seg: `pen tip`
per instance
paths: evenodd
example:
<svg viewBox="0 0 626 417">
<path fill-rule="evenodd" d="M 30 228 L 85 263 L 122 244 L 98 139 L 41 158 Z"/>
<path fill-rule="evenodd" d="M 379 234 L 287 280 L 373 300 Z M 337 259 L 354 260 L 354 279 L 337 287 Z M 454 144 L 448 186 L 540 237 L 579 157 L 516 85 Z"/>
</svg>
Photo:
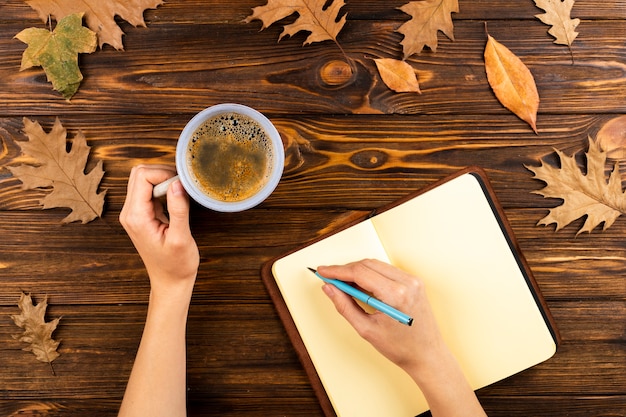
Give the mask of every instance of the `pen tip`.
<svg viewBox="0 0 626 417">
<path fill-rule="evenodd" d="M 307 267 L 311 272 L 316 273 L 316 270 L 312 268 L 308 267 Z"/>
</svg>

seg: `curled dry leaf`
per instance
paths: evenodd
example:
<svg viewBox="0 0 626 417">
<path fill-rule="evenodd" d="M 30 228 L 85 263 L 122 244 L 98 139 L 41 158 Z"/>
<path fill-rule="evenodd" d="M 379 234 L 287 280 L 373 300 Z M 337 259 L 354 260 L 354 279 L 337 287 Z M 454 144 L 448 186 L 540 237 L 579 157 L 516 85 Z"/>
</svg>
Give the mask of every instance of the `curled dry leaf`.
<svg viewBox="0 0 626 417">
<path fill-rule="evenodd" d="M 539 103 L 539 97 L 536 85 L 531 72 L 521 60 L 507 48 L 488 34 L 488 39 L 484 53 L 485 65 L 488 81 L 500 103 L 530 125 L 537 134 L 536 120 Z"/>
<path fill-rule="evenodd" d="M 44 321 L 47 307 L 47 297 L 35 306 L 30 295 L 22 293 L 18 304 L 21 314 L 11 316 L 15 324 L 23 330 L 22 334 L 13 335 L 14 339 L 29 345 L 22 350 L 33 352 L 38 361 L 50 363 L 61 355 L 56 351 L 60 342 L 52 339 L 52 334 L 55 330 L 61 318 L 56 318 L 49 322 Z"/>
<path fill-rule="evenodd" d="M 163 0 L 53 0 L 23 0 L 30 6 L 37 11 L 41 19 L 46 23 L 51 15 L 58 21 L 71 14 L 84 13 L 87 26 L 97 34 L 99 45 L 109 44 L 118 50 L 123 50 L 122 31 L 115 21 L 115 17 L 118 16 L 133 25 L 145 27 L 145 22 L 142 15 L 146 9 L 155 8 L 162 4 Z"/>
<path fill-rule="evenodd" d="M 38 123 L 24 117 L 24 130 L 30 139 L 26 142 L 21 142 L 20 146 L 23 152 L 38 162 L 39 166 L 22 165 L 8 168 L 22 183 L 22 188 L 51 190 L 40 202 L 44 209 L 62 207 L 66 207 L 72 209 L 71 213 L 63 219 L 63 223 L 78 221 L 86 223 L 102 215 L 104 203 L 105 191 L 98 193 L 99 184 L 104 174 L 101 161 L 87 174 L 83 173 L 89 157 L 90 148 L 86 143 L 86 139 L 82 133 L 77 134 L 73 139 L 71 149 L 67 152 L 66 130 L 57 118 L 51 132 L 47 135 Z"/>
<path fill-rule="evenodd" d="M 626 115 L 622 115 L 607 122 L 600 130 L 597 134 L 596 139 L 600 147 L 606 152 L 608 158 L 620 160 L 626 159 Z"/>
<path fill-rule="evenodd" d="M 327 40 L 332 40 L 337 44 L 337 36 L 346 22 L 346 14 L 339 18 L 340 9 L 345 5 L 344 0 L 332 0 L 326 8 L 328 0 L 269 0 L 266 5 L 253 8 L 253 13 L 243 21 L 248 23 L 254 20 L 261 20 L 263 24 L 262 29 L 267 28 L 272 24 L 295 13 L 299 15 L 294 22 L 285 26 L 280 36 L 279 41 L 285 36 L 292 36 L 301 31 L 311 32 L 305 41 L 304 45 Z"/>
<path fill-rule="evenodd" d="M 546 13 L 534 16 L 551 27 L 547 32 L 555 38 L 554 43 L 564 45 L 571 46 L 578 34 L 575 30 L 580 23 L 580 19 L 571 19 L 571 11 L 574 4 L 574 0 L 534 0 L 537 7 L 543 9 Z"/>
<path fill-rule="evenodd" d="M 421 0 L 419 1 L 412 1 L 398 8 L 412 18 L 400 26 L 397 31 L 405 36 L 401 43 L 403 47 L 404 59 L 414 54 L 422 51 L 425 46 L 436 52 L 438 43 L 437 42 L 438 31 L 442 31 L 449 39 L 454 40 L 453 25 L 451 13 L 459 13 L 458 0 Z"/>
<path fill-rule="evenodd" d="M 554 168 L 543 161 L 540 167 L 525 166 L 534 173 L 536 178 L 546 183 L 545 188 L 533 192 L 548 198 L 563 199 L 562 205 L 552 209 L 547 216 L 540 220 L 538 224 L 545 225 L 555 223 L 557 231 L 583 216 L 587 216 L 583 226 L 577 233 L 590 232 L 600 224 L 604 222 L 604 230 L 610 227 L 621 214 L 626 214 L 626 194 L 622 188 L 622 182 L 619 171 L 619 166 L 616 162 L 607 182 L 605 176 L 606 153 L 602 151 L 596 142 L 589 138 L 589 149 L 586 154 L 587 166 L 587 172 L 585 176 L 579 168 L 575 156 L 568 157 L 558 150 L 556 152 L 560 159 L 561 168 Z"/>
<path fill-rule="evenodd" d="M 40 28 L 28 28 L 17 34 L 16 38 L 29 45 L 23 54 L 20 71 L 36 66 L 41 66 L 45 72 L 54 89 L 58 91 L 68 100 L 76 93 L 83 78 L 79 68 L 78 59 L 78 53 L 92 53 L 96 50 L 97 41 L 95 33 L 82 26 L 82 12 L 68 16 L 59 21 L 53 32 Z"/>
<path fill-rule="evenodd" d="M 388 58 L 379 58 L 374 60 L 383 81 L 387 87 L 396 92 L 412 92 L 421 93 L 415 72 L 411 66 L 405 61 Z"/>
</svg>

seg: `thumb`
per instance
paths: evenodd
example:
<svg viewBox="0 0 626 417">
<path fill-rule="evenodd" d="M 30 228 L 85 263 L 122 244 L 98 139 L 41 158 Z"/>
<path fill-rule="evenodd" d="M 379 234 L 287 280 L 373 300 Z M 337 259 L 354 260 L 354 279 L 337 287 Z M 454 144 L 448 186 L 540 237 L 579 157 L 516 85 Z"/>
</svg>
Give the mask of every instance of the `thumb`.
<svg viewBox="0 0 626 417">
<path fill-rule="evenodd" d="M 189 216 L 190 206 L 189 199 L 180 181 L 181 180 L 175 180 L 170 186 L 167 193 L 167 209 L 169 214 L 170 228 L 174 230 L 189 230 Z"/>
</svg>

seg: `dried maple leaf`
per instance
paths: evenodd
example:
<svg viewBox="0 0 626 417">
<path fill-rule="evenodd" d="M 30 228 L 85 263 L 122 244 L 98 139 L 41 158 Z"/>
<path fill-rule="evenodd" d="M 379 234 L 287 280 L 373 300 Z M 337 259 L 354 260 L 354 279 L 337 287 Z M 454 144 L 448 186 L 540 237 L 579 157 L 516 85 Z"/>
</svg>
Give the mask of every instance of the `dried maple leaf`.
<svg viewBox="0 0 626 417">
<path fill-rule="evenodd" d="M 53 31 L 39 28 L 28 28 L 17 34 L 16 38 L 29 45 L 23 54 L 20 71 L 36 66 L 41 66 L 45 72 L 54 89 L 58 91 L 68 100 L 75 94 L 83 78 L 78 65 L 78 54 L 95 52 L 96 46 L 96 36 L 94 32 L 82 26 L 82 13 L 69 15 L 61 20 Z"/>
<path fill-rule="evenodd" d="M 544 10 L 546 13 L 534 16 L 551 27 L 547 32 L 555 38 L 554 43 L 564 45 L 571 46 L 578 34 L 575 30 L 580 23 L 580 19 L 570 19 L 571 11 L 574 4 L 574 0 L 534 0 L 536 6 Z"/>
<path fill-rule="evenodd" d="M 398 92 L 414 92 L 421 93 L 415 72 L 411 66 L 405 61 L 388 58 L 379 58 L 374 60 L 383 81 L 391 90 Z"/>
<path fill-rule="evenodd" d="M 97 33 L 99 45 L 102 49 L 104 44 L 108 44 L 119 50 L 123 50 L 122 32 L 115 20 L 116 15 L 135 26 L 146 26 L 143 17 L 144 10 L 155 8 L 162 4 L 163 0 L 43 0 L 23 0 L 30 6 L 37 11 L 41 19 L 46 23 L 51 15 L 58 21 L 66 16 L 77 13 L 84 13 L 87 26 Z"/>
<path fill-rule="evenodd" d="M 485 65 L 488 81 L 500 103 L 530 125 L 537 134 L 536 120 L 539 103 L 539 97 L 536 85 L 531 72 L 521 60 L 507 48 L 488 34 L 488 39 L 484 53 Z"/>
<path fill-rule="evenodd" d="M 442 31 L 449 39 L 454 40 L 453 29 L 453 25 L 451 13 L 459 13 L 458 0 L 422 0 L 410 2 L 398 8 L 413 18 L 401 25 L 397 31 L 405 36 L 400 44 L 403 46 L 404 60 L 414 54 L 422 51 L 425 46 L 436 52 L 438 43 L 437 40 L 438 31 Z"/>
<path fill-rule="evenodd" d="M 32 352 L 39 361 L 50 363 L 61 355 L 56 351 L 60 342 L 52 339 L 52 334 L 55 330 L 61 318 L 56 318 L 49 322 L 45 322 L 45 315 L 47 307 L 47 297 L 35 306 L 30 295 L 22 293 L 18 303 L 21 313 L 18 315 L 12 315 L 11 317 L 16 325 L 24 330 L 21 334 L 13 335 L 13 338 L 21 342 L 30 344 L 22 350 Z"/>
<path fill-rule="evenodd" d="M 22 183 L 22 189 L 52 189 L 40 202 L 44 209 L 62 207 L 71 208 L 71 213 L 61 221 L 67 223 L 78 221 L 86 223 L 100 216 L 103 210 L 105 191 L 97 192 L 100 181 L 104 173 L 101 160 L 88 174 L 84 173 L 90 149 L 83 134 L 79 132 L 72 141 L 71 151 L 67 152 L 66 130 L 57 118 L 51 132 L 47 135 L 38 123 L 24 118 L 25 132 L 30 139 L 26 142 L 21 142 L 20 146 L 23 152 L 36 160 L 40 165 L 36 166 L 22 165 L 8 168 Z"/>
<path fill-rule="evenodd" d="M 345 5 L 344 0 L 332 0 L 326 8 L 327 0 L 269 0 L 266 5 L 253 8 L 253 13 L 243 21 L 248 23 L 254 20 L 261 20 L 263 24 L 262 30 L 274 23 L 295 13 L 299 15 L 293 23 L 286 25 L 279 37 L 279 41 L 285 36 L 292 36 L 301 31 L 311 32 L 304 42 L 304 45 L 327 40 L 331 40 L 337 43 L 337 36 L 346 22 L 346 14 L 339 18 L 340 9 Z"/>
<path fill-rule="evenodd" d="M 586 154 L 587 166 L 587 172 L 585 176 L 578 167 L 575 156 L 569 157 L 556 150 L 561 162 L 561 168 L 555 168 L 542 161 L 542 165 L 538 167 L 525 166 L 534 173 L 536 178 L 548 184 L 542 189 L 534 192 L 548 198 L 557 198 L 563 200 L 563 204 L 551 210 L 538 224 L 547 225 L 555 222 L 557 231 L 579 218 L 587 216 L 583 226 L 577 233 L 590 232 L 601 223 L 604 223 L 603 231 L 611 226 L 620 214 L 626 214 L 626 194 L 622 189 L 622 183 L 619 171 L 619 166 L 616 162 L 607 182 L 605 176 L 606 153 L 602 151 L 596 142 L 589 138 L 589 149 Z"/>
</svg>

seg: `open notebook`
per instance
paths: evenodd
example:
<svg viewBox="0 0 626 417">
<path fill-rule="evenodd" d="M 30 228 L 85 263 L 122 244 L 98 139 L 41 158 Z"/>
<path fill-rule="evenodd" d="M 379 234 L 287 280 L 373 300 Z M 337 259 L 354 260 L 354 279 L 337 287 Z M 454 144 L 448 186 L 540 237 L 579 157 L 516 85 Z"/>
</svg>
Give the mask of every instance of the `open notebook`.
<svg viewBox="0 0 626 417">
<path fill-rule="evenodd" d="M 477 389 L 512 375 L 548 359 L 556 352 L 558 333 L 548 310 L 483 172 L 476 168 L 469 168 L 382 209 L 375 214 L 267 263 L 262 270 L 263 279 L 310 379 L 326 415 L 373 417 L 412 417 L 429 409 L 415 383 L 402 371 L 365 342 L 339 314 L 321 290 L 322 281 L 306 269 L 323 264 L 341 264 L 365 258 L 375 258 L 386 261 L 422 278 L 444 338 L 459 362 L 472 387 Z"/>
</svg>

